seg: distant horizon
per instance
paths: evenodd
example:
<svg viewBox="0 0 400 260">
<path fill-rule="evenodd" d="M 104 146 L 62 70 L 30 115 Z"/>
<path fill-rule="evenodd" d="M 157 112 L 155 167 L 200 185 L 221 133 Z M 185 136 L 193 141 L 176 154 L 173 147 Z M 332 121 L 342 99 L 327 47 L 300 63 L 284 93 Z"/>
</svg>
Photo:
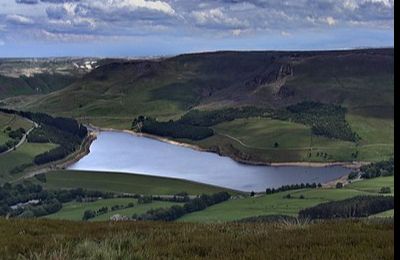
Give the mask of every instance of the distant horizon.
<svg viewBox="0 0 400 260">
<path fill-rule="evenodd" d="M 206 53 L 227 52 L 302 52 L 325 51 L 346 51 L 357 50 L 380 49 L 394 49 L 394 46 L 368 46 L 364 47 L 355 47 L 331 49 L 327 48 L 328 49 L 225 49 L 207 50 L 201 51 L 185 52 L 173 54 L 159 55 L 149 55 L 139 56 L 141 55 L 133 56 L 105 56 L 101 55 L 97 56 L 78 56 L 74 55 L 60 56 L 0 56 L 0 59 L 79 59 L 84 58 L 113 59 L 149 59 L 168 58 L 177 56 L 181 55 L 200 54 Z"/>
</svg>

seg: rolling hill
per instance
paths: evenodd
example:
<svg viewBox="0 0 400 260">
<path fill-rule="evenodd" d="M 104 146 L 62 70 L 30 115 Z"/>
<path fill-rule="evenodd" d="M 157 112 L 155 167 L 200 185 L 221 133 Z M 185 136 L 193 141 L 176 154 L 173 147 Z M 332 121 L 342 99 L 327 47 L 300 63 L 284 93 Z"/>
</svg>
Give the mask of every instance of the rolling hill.
<svg viewBox="0 0 400 260">
<path fill-rule="evenodd" d="M 360 141 L 354 142 L 313 135 L 311 126 L 290 119 L 252 118 L 237 119 L 212 126 L 216 135 L 200 141 L 178 140 L 192 143 L 207 149 L 217 151 L 237 159 L 267 162 L 296 161 L 348 161 L 355 160 L 374 161 L 388 158 L 393 155 L 394 48 L 366 49 L 335 51 L 264 51 L 236 52 L 232 51 L 181 55 L 169 58 L 149 60 L 114 60 L 106 62 L 63 89 L 29 100 L 22 100 L 11 105 L 20 109 L 45 112 L 55 115 L 72 116 L 86 123 L 91 123 L 97 126 L 129 129 L 134 118 L 140 115 L 150 116 L 162 121 L 177 120 L 191 109 L 216 110 L 224 108 L 249 106 L 277 111 L 302 102 L 309 101 L 340 106 L 346 109 L 345 119 L 352 131 L 360 137 Z M 274 143 L 282 143 L 279 147 L 274 147 Z"/>
</svg>

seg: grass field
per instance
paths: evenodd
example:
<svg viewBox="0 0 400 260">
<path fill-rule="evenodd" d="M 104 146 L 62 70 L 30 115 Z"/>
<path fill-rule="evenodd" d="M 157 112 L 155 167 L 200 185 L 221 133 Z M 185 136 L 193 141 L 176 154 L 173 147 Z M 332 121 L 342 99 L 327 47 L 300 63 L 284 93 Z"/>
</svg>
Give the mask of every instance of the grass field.
<svg viewBox="0 0 400 260">
<path fill-rule="evenodd" d="M 210 207 L 205 210 L 188 214 L 177 220 L 179 221 L 192 222 L 219 222 L 232 221 L 254 216 L 269 215 L 287 215 L 296 216 L 301 209 L 314 206 L 318 204 L 334 200 L 340 200 L 359 195 L 366 194 L 360 191 L 345 189 L 305 189 L 303 190 L 281 192 L 269 195 L 263 195 L 259 197 L 252 197 L 241 199 L 233 199 Z M 292 198 L 285 198 L 286 194 L 291 194 Z M 300 199 L 300 195 L 304 195 L 304 199 Z"/>
<path fill-rule="evenodd" d="M 0 112 L 0 145 L 4 144 L 5 143 L 9 140 L 11 140 L 12 139 L 8 136 L 8 132 L 5 132 L 6 128 L 10 126 L 11 130 L 15 130 L 21 127 L 25 129 L 26 131 L 31 128 L 33 124 L 26 120 L 18 116 L 10 114 L 8 114 Z"/>
<path fill-rule="evenodd" d="M 373 215 L 369 216 L 369 218 L 389 218 L 394 217 L 394 209 L 386 211 Z"/>
<path fill-rule="evenodd" d="M 359 181 L 357 181 L 345 186 L 346 189 L 352 189 L 370 193 L 379 193 L 380 189 L 383 187 L 390 187 L 392 194 L 394 194 L 394 176 L 390 176 L 386 177 L 382 177 L 370 179 Z"/>
<path fill-rule="evenodd" d="M 17 175 L 10 176 L 10 171 L 15 167 L 26 164 L 32 164 L 35 156 L 56 147 L 56 144 L 44 143 L 25 143 L 16 150 L 4 155 L 0 155 L 0 182 L 6 181 L 17 176 Z"/>
<path fill-rule="evenodd" d="M 171 195 L 183 192 L 195 195 L 202 194 L 210 194 L 222 191 L 227 191 L 233 194 L 239 193 L 227 189 L 188 181 L 175 179 L 158 177 L 135 174 L 111 173 L 61 170 L 47 173 L 46 176 L 47 180 L 46 187 L 50 189 L 69 188 L 75 188 L 79 187 L 91 190 L 96 190 L 108 192 L 114 192 L 138 194 L 149 195 Z"/>
<path fill-rule="evenodd" d="M 298 225 L 256 224 L 249 223 L 235 224 L 203 224 L 181 223 L 145 222 L 97 222 L 93 223 L 47 220 L 11 220 L 0 219 L 0 255 L 5 259 L 146 259 L 302 259 L 394 259 L 394 222 L 377 223 L 373 221 L 326 221 L 314 224 Z"/>
<path fill-rule="evenodd" d="M 114 212 L 109 212 L 106 214 L 100 215 L 90 220 L 91 221 L 105 221 L 110 219 L 110 217 L 116 214 L 121 214 L 119 215 L 131 217 L 134 213 L 135 214 L 139 215 L 147 212 L 148 210 L 160 208 L 168 208 L 174 205 L 182 205 L 182 203 L 171 202 L 159 201 L 153 201 L 152 203 L 146 204 L 135 204 L 134 208 L 129 208 L 120 210 L 112 211 Z"/>
<path fill-rule="evenodd" d="M 179 203 L 166 202 L 160 201 L 155 201 L 151 203 L 145 204 L 138 204 L 136 199 L 130 198 L 116 198 L 114 199 L 106 199 L 98 200 L 94 202 L 73 202 L 65 203 L 60 211 L 50 215 L 44 216 L 44 218 L 51 219 L 74 220 L 82 220 L 83 215 L 85 210 L 97 210 L 103 207 L 107 207 L 110 208 L 115 205 L 121 205 L 125 206 L 129 203 L 133 203 L 136 205 L 134 207 L 130 208 L 113 211 L 102 215 L 97 216 L 90 221 L 109 220 L 112 215 L 119 214 L 130 217 L 134 214 L 141 214 L 151 209 L 166 207 L 170 207 Z"/>
<path fill-rule="evenodd" d="M 289 215 L 296 216 L 301 209 L 311 207 L 321 203 L 338 200 L 342 200 L 348 198 L 359 195 L 368 195 L 379 194 L 379 191 L 382 186 L 390 186 L 394 195 L 394 177 L 380 177 L 375 179 L 358 181 L 346 186 L 342 189 L 329 188 L 309 189 L 281 192 L 273 194 L 234 200 L 234 199 L 212 206 L 202 211 L 196 212 L 184 216 L 178 221 L 201 222 L 210 222 L 231 221 L 253 216 L 268 215 Z M 290 200 L 284 196 L 291 194 Z M 303 195 L 303 200 L 299 197 Z"/>
<path fill-rule="evenodd" d="M 204 148 L 208 148 L 218 145 L 227 155 L 233 155 L 239 151 L 256 161 L 279 162 L 313 161 L 315 162 L 348 161 L 358 160 L 365 161 L 375 161 L 384 160 L 393 156 L 394 150 L 394 132 L 393 119 L 388 119 L 366 118 L 362 116 L 350 115 L 348 120 L 355 131 L 360 134 L 362 139 L 359 144 L 351 142 L 332 139 L 320 136 L 312 135 L 310 127 L 292 122 L 262 118 L 237 119 L 232 121 L 219 124 L 213 127 L 216 133 L 214 136 L 197 142 L 189 141 Z M 352 153 L 358 152 L 357 158 L 352 157 Z M 278 147 L 274 147 L 274 143 L 278 143 Z M 326 153 L 328 156 L 321 156 Z"/>
</svg>

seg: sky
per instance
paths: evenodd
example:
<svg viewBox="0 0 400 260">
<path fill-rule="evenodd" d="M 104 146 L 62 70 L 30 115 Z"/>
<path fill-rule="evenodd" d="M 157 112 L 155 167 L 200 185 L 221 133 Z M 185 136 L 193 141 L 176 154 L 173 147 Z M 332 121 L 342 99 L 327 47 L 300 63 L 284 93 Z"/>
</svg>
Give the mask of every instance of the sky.
<svg viewBox="0 0 400 260">
<path fill-rule="evenodd" d="M 394 45 L 394 0 L 249 0 L 245 1 L 235 0 L 48 0 L 0 0 L 0 57 L 96 56 L 105 57 L 124 57 L 167 56 L 181 53 L 223 50 L 301 50 L 342 49 L 372 47 L 386 47 Z"/>
</svg>

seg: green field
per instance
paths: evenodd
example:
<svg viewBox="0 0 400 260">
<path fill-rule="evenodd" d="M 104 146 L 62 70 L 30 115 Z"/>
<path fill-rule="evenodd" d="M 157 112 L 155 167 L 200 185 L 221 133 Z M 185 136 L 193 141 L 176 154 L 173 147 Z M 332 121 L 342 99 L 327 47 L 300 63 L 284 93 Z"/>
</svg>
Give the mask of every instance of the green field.
<svg viewBox="0 0 400 260">
<path fill-rule="evenodd" d="M 8 132 L 6 132 L 6 128 L 10 126 L 11 130 L 15 130 L 19 128 L 24 128 L 26 131 L 30 129 L 33 125 L 32 123 L 18 116 L 12 114 L 8 114 L 0 112 L 0 145 L 5 144 L 8 140 L 12 139 L 8 136 Z"/>
<path fill-rule="evenodd" d="M 239 193 L 238 192 L 214 186 L 176 179 L 134 174 L 95 172 L 60 170 L 46 173 L 47 182 L 45 184 L 48 189 L 71 188 L 75 188 L 79 187 L 91 190 L 96 190 L 108 192 L 127 193 L 147 195 L 171 195 L 183 192 L 194 195 L 203 194 L 210 194 L 222 191 L 227 191 L 233 194 Z"/>
<path fill-rule="evenodd" d="M 387 119 L 367 118 L 360 116 L 349 115 L 348 120 L 353 128 L 361 136 L 361 141 L 356 143 L 312 135 L 310 127 L 297 123 L 266 118 L 257 118 L 237 119 L 232 121 L 219 124 L 213 127 L 217 135 L 200 141 L 194 141 L 180 140 L 198 145 L 204 148 L 210 148 L 218 145 L 224 153 L 228 155 L 233 155 L 241 153 L 255 161 L 279 162 L 304 161 L 322 162 L 337 161 L 351 161 L 355 160 L 366 161 L 376 161 L 385 160 L 394 155 L 394 128 L 392 119 Z M 352 155 L 358 150 L 358 157 L 353 159 Z M 276 142 L 279 147 L 273 147 Z M 328 156 L 322 156 L 325 152 Z"/>
<path fill-rule="evenodd" d="M 382 177 L 370 179 L 359 181 L 357 181 L 345 186 L 346 189 L 352 189 L 370 193 L 379 193 L 380 189 L 383 187 L 390 187 L 392 194 L 394 194 L 394 176 L 390 176 L 386 177 Z"/>
<path fill-rule="evenodd" d="M 168 208 L 175 205 L 182 205 L 182 203 L 171 202 L 159 201 L 153 201 L 152 203 L 144 204 L 138 204 L 136 203 L 134 207 L 120 210 L 112 211 L 114 212 L 108 212 L 107 214 L 99 215 L 89 221 L 105 221 L 110 219 L 110 217 L 116 214 L 121 214 L 119 215 L 131 217 L 132 215 L 136 214 L 138 215 L 143 214 L 152 209 L 163 208 Z"/>
<path fill-rule="evenodd" d="M 394 217 L 394 209 L 386 211 L 380 213 L 369 216 L 369 218 L 389 218 Z"/>
<path fill-rule="evenodd" d="M 21 165 L 28 164 L 32 164 L 35 156 L 56 147 L 56 144 L 44 143 L 25 143 L 14 151 L 4 155 L 0 155 L 0 182 L 6 181 L 16 177 L 17 175 L 10 176 L 10 171 L 14 168 Z"/>
<path fill-rule="evenodd" d="M 60 211 L 50 215 L 44 216 L 44 218 L 51 219 L 73 220 L 77 221 L 82 219 L 85 210 L 97 210 L 103 207 L 107 207 L 110 208 L 115 205 L 121 205 L 125 206 L 129 203 L 134 203 L 134 207 L 130 208 L 113 211 L 102 215 L 97 216 L 89 221 L 94 221 L 109 220 L 112 215 L 118 214 L 131 217 L 134 214 L 141 214 L 151 209 L 166 207 L 170 207 L 179 203 L 166 202 L 160 201 L 155 201 L 151 203 L 145 204 L 138 204 L 136 199 L 130 198 L 117 198 L 113 199 L 101 199 L 94 202 L 73 202 L 65 203 Z"/>
<path fill-rule="evenodd" d="M 394 195 L 394 179 L 392 175 L 391 177 L 381 177 L 369 180 L 363 180 L 347 185 L 343 189 L 327 188 L 309 189 L 289 191 L 267 195 L 263 195 L 259 197 L 239 199 L 233 199 L 210 207 L 202 211 L 196 212 L 184 216 L 178 221 L 201 222 L 214 222 L 238 220 L 246 217 L 266 215 L 289 215 L 296 216 L 301 209 L 311 207 L 321 203 L 338 200 L 341 200 L 359 195 L 366 195 L 377 194 L 382 186 L 387 186 L 391 187 Z M 290 193 L 292 198 L 289 199 L 284 196 Z M 303 200 L 299 197 L 303 195 Z"/>
</svg>

